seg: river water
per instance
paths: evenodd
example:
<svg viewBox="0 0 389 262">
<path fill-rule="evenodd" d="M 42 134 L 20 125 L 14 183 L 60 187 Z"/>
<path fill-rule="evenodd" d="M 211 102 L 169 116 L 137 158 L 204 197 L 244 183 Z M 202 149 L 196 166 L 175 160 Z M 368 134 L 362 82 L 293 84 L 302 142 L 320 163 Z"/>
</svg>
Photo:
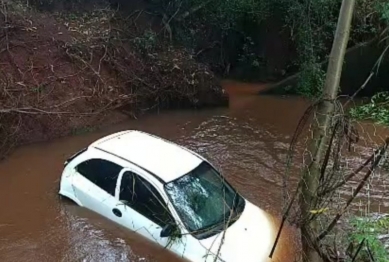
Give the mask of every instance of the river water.
<svg viewBox="0 0 389 262">
<path fill-rule="evenodd" d="M 225 82 L 225 88 L 231 95 L 230 108 L 195 111 L 175 111 L 146 116 L 138 120 L 131 120 L 96 131 L 45 143 L 35 144 L 20 148 L 0 164 L 0 261 L 159 261 L 183 261 L 164 250 L 104 219 L 57 196 L 60 176 L 64 160 L 70 155 L 99 138 L 108 134 L 126 129 L 137 129 L 153 133 L 188 147 L 210 159 L 239 191 L 245 197 L 269 213 L 274 219 L 274 231 L 278 225 L 277 219 L 282 206 L 281 181 L 288 144 L 299 119 L 308 105 L 308 101 L 295 97 L 289 98 L 253 95 L 261 86 L 242 85 L 238 86 L 232 82 Z M 276 261 L 293 261 L 293 256 L 297 251 L 293 245 L 294 229 L 289 227 L 283 234 L 280 244 L 277 249 Z M 379 207 L 389 204 L 382 192 L 388 191 L 385 183 L 377 182 L 375 187 L 376 201 Z M 387 130 L 369 129 L 368 133 L 379 142 L 381 138 L 387 134 Z M 366 146 L 366 154 L 372 151 Z M 297 182 L 297 174 L 291 179 Z M 303 147 L 299 143 L 298 150 Z"/>
</svg>

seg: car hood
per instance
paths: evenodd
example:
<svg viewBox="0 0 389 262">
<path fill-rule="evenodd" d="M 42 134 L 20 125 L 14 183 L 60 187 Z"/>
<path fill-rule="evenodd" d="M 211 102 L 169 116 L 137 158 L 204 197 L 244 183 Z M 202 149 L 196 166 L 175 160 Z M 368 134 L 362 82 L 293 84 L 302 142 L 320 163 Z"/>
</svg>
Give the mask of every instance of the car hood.
<svg viewBox="0 0 389 262">
<path fill-rule="evenodd" d="M 236 222 L 229 227 L 226 231 L 207 239 L 201 240 L 201 244 L 210 251 L 207 257 L 206 261 L 214 261 L 216 253 L 220 259 L 216 261 L 235 262 L 239 262 L 243 261 L 248 262 L 266 262 L 271 261 L 268 257 L 270 253 L 276 234 L 271 221 L 267 213 L 246 200 L 246 205 L 244 211 Z M 221 242 L 222 244 L 219 254 L 218 252 Z"/>
</svg>

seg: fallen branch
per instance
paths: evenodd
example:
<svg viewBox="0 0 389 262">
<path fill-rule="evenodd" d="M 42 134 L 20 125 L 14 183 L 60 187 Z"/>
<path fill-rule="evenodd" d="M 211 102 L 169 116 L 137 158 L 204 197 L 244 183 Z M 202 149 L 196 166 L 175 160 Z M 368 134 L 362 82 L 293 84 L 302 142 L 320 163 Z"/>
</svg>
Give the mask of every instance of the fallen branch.
<svg viewBox="0 0 389 262">
<path fill-rule="evenodd" d="M 67 50 L 65 51 L 68 56 L 82 62 L 85 66 L 91 69 L 94 74 L 95 75 L 99 78 L 101 82 L 105 85 L 105 81 L 102 78 L 100 72 L 96 71 L 91 64 L 85 61 L 84 59 L 77 55 L 73 54 L 72 54 Z"/>
<path fill-rule="evenodd" d="M 94 113 L 82 113 L 78 112 L 58 111 L 49 111 L 42 109 L 31 107 L 26 107 L 22 108 L 16 108 L 4 109 L 0 109 L 0 113 L 13 113 L 28 114 L 35 115 L 44 114 L 48 114 L 52 115 L 54 114 L 61 115 L 59 114 L 82 115 L 93 115 L 101 113 L 99 112 L 101 111 Z"/>
</svg>

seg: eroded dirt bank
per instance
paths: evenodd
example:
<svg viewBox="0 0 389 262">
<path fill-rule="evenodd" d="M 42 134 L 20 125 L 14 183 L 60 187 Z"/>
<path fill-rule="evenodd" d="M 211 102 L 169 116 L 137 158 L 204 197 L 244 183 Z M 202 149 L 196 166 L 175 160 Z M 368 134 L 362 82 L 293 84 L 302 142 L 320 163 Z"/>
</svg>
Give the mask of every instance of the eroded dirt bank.
<svg viewBox="0 0 389 262">
<path fill-rule="evenodd" d="M 197 63 L 186 50 L 172 47 L 159 39 L 156 32 L 139 28 L 134 17 L 123 18 L 112 9 L 98 7 L 82 13 L 48 13 L 34 11 L 12 1 L 6 1 L 1 5 L 0 20 L 0 105 L 0 135 L 3 139 L 0 144 L 0 156 L 5 155 L 12 146 L 50 139 L 72 133 L 77 133 L 118 122 L 129 116 L 133 118 L 150 111 L 171 108 L 182 108 L 226 105 L 228 101 L 213 73 L 204 65 Z"/>
</svg>

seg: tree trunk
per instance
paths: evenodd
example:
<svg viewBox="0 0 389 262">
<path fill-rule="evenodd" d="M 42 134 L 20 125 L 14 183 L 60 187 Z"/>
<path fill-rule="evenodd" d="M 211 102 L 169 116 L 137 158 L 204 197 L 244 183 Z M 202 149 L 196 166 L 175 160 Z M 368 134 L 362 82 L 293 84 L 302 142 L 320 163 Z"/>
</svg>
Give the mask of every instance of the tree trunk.
<svg viewBox="0 0 389 262">
<path fill-rule="evenodd" d="M 332 116 L 334 112 L 334 103 L 338 93 L 341 74 L 350 31 L 353 12 L 355 4 L 355 0 L 343 0 L 339 15 L 337 27 L 328 65 L 325 84 L 323 90 L 322 100 L 318 106 L 315 112 L 313 127 L 313 135 L 309 145 L 309 155 L 308 164 L 303 173 L 303 181 L 300 194 L 300 206 L 303 218 L 310 218 L 310 211 L 316 208 L 317 198 L 317 191 L 319 187 L 320 168 L 324 156 L 328 141 L 328 134 Z M 316 262 L 323 261 L 317 251 L 318 245 L 315 240 L 318 234 L 318 224 L 317 217 L 311 220 L 305 220 L 301 227 L 303 258 L 303 262 Z"/>
</svg>

